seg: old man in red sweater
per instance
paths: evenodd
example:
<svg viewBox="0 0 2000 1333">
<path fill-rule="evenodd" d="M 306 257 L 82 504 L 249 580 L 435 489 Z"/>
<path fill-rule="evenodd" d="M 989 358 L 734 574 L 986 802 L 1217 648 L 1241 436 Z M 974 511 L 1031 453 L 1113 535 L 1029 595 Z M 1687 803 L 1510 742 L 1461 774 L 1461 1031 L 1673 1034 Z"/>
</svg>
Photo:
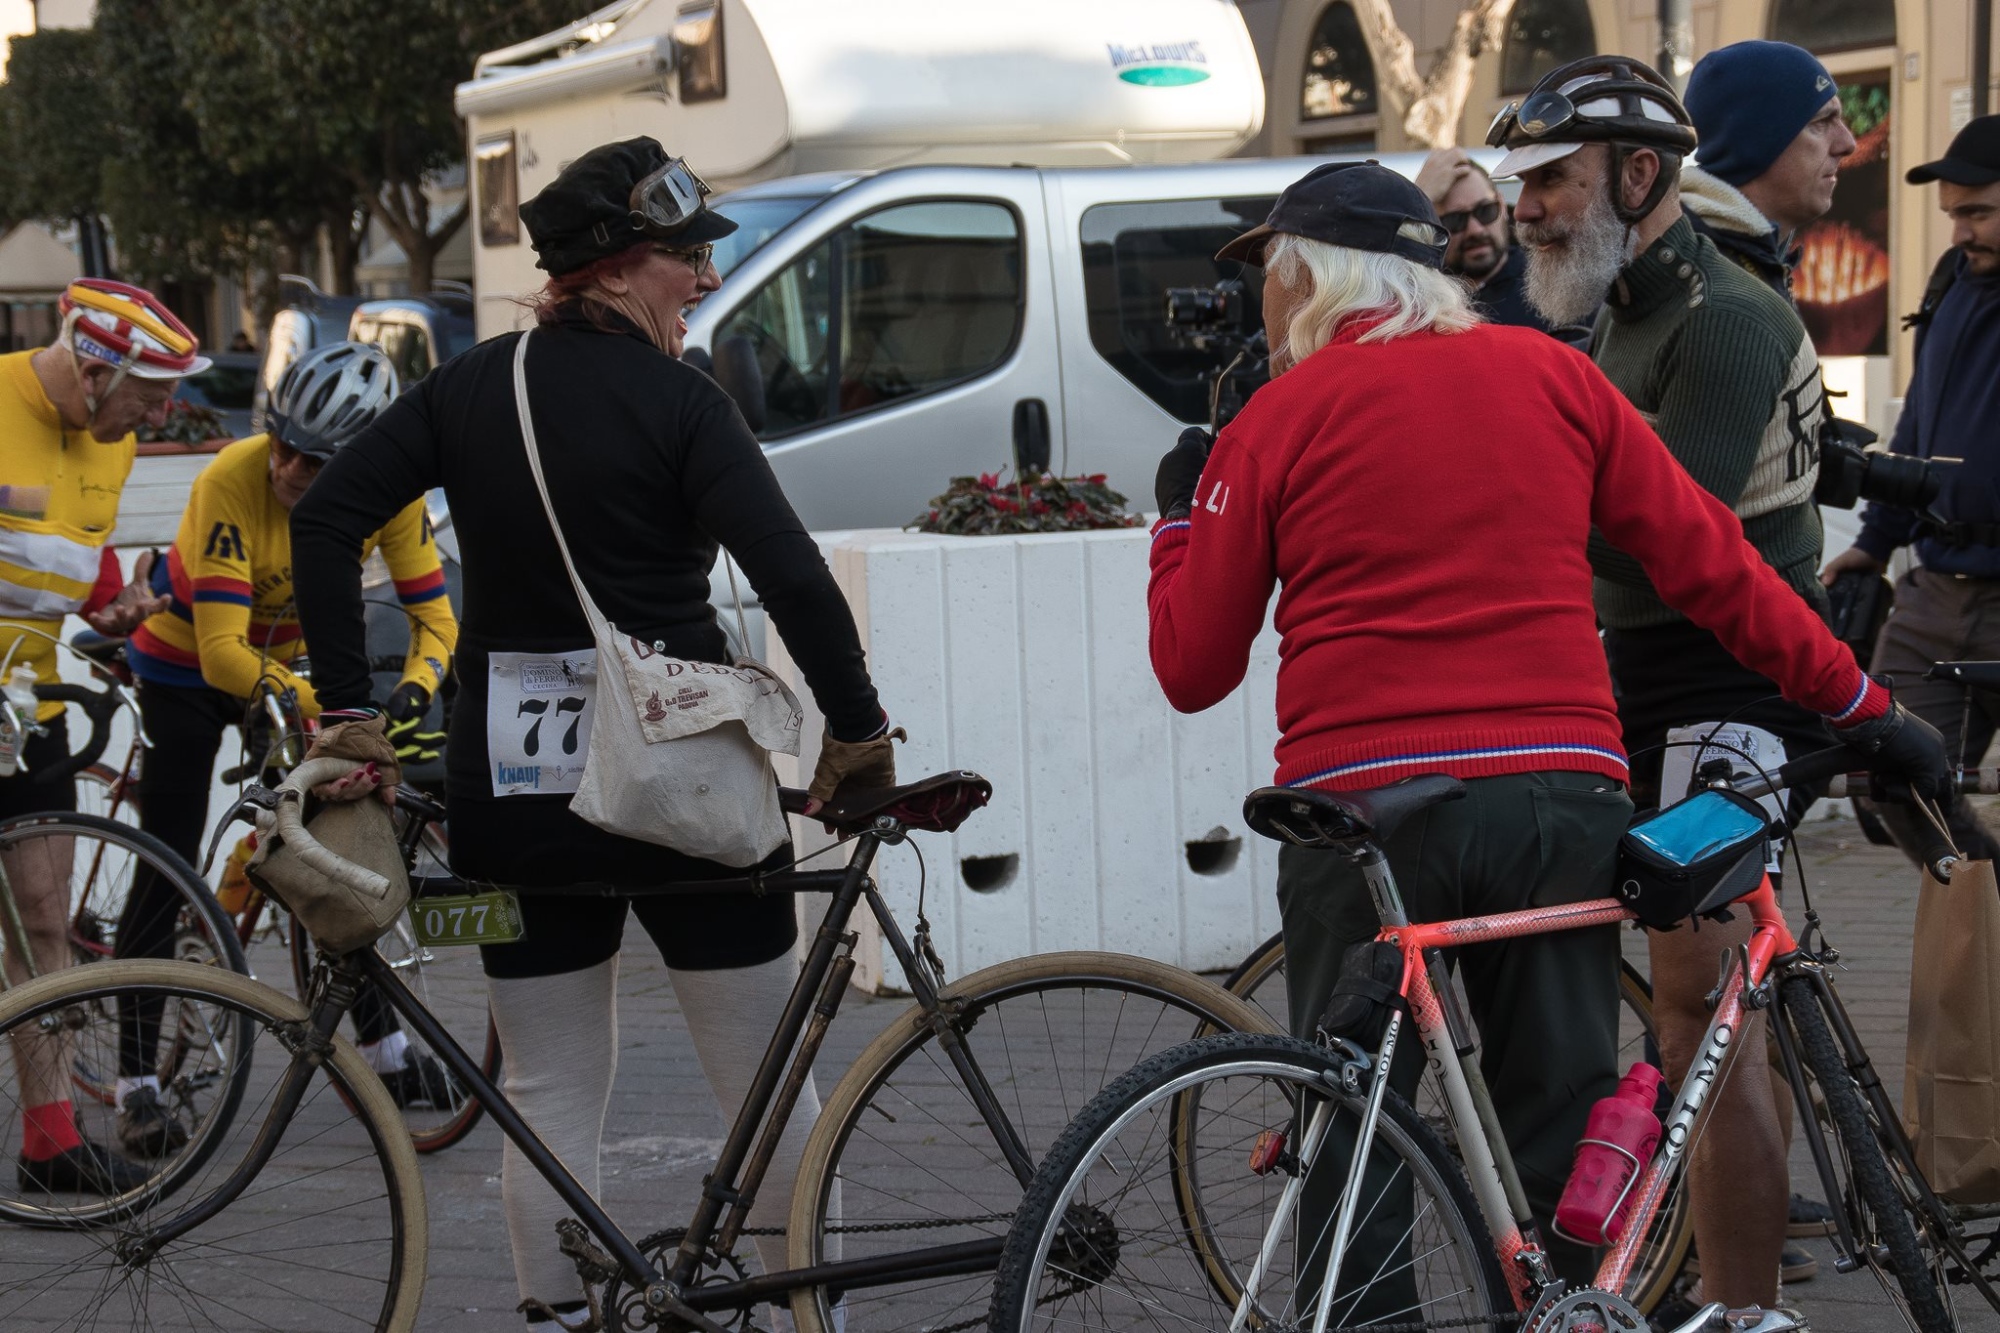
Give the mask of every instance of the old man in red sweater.
<svg viewBox="0 0 2000 1333">
<path fill-rule="evenodd" d="M 1278 782 L 1355 790 L 1435 771 L 1465 779 L 1469 797 L 1413 816 L 1384 847 L 1414 920 L 1436 920 L 1607 896 L 1616 846 L 1631 814 L 1618 718 L 1594 616 L 1587 542 L 1593 526 L 1642 563 L 1661 595 L 1796 703 L 1826 716 L 1833 734 L 1930 793 L 1948 778 L 1938 733 L 1897 706 L 1744 539 L 1739 519 L 1691 479 L 1629 403 L 1584 355 L 1533 330 L 1482 324 L 1461 285 L 1439 271 L 1447 237 L 1423 192 L 1374 163 L 1320 166 L 1284 193 L 1267 221 L 1221 252 L 1264 268 L 1263 310 L 1274 376 L 1212 445 L 1192 430 L 1161 463 L 1149 598 L 1151 662 L 1168 699 L 1183 712 L 1209 708 L 1238 686 L 1275 586 L 1280 634 Z M 1591 1103 L 1615 1086 L 1617 935 L 1610 926 L 1478 947 L 1457 960 L 1484 1040 L 1482 1067 L 1544 1236 Z M 1284 847 L 1278 872 L 1293 1031 L 1310 1037 L 1348 946 L 1375 936 L 1379 924 L 1358 870 L 1340 854 Z M 1573 1280 L 1589 1276 L 1588 1255 L 1558 1243 L 1552 1257 Z M 1415 1058 L 1397 1078 L 1407 1092 L 1418 1074 Z"/>
</svg>

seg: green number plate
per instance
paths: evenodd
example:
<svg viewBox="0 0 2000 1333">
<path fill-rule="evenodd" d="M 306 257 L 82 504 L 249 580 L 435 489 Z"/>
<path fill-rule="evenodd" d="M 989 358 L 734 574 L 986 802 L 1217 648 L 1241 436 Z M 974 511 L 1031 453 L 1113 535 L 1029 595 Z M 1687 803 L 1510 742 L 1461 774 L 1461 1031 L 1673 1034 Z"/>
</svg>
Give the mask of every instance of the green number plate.
<svg viewBox="0 0 2000 1333">
<path fill-rule="evenodd" d="M 473 895 L 423 897 L 414 900 L 409 908 L 417 940 L 422 944 L 431 947 L 506 943 L 520 940 L 523 935 L 521 910 L 515 893 L 507 889 Z"/>
</svg>

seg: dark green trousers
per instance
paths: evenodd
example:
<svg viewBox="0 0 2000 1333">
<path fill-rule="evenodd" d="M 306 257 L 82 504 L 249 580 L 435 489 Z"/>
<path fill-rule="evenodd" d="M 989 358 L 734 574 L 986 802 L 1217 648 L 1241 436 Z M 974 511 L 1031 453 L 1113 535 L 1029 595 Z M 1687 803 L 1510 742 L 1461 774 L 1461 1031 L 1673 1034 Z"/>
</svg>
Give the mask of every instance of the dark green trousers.
<svg viewBox="0 0 2000 1333">
<path fill-rule="evenodd" d="M 1548 1224 L 1566 1181 L 1589 1108 L 1616 1087 L 1618 928 L 1605 926 L 1486 944 L 1453 951 L 1481 1040 L 1481 1068 L 1529 1200 L 1559 1270 L 1573 1281 L 1587 1281 L 1595 1268 L 1591 1252 L 1555 1238 Z M 1607 896 L 1612 890 L 1616 847 L 1633 811 L 1622 785 L 1598 775 L 1553 771 L 1467 781 L 1467 797 L 1419 812 L 1383 844 L 1411 921 L 1423 922 L 1497 913 Z M 1381 926 L 1360 872 L 1343 855 L 1288 847 L 1280 852 L 1279 883 L 1291 1025 L 1295 1035 L 1311 1038 L 1348 946 L 1374 937 Z M 1391 1085 L 1409 1098 L 1422 1074 L 1423 1057 L 1414 1024 L 1405 1022 Z M 1337 1202 L 1337 1180 L 1320 1189 L 1310 1178 L 1300 1222 L 1315 1235 L 1313 1215 Z M 1377 1246 L 1398 1244 L 1408 1221 L 1387 1210 L 1367 1228 Z M 1361 1303 L 1387 1313 L 1409 1296 L 1392 1285 Z M 1361 1266 L 1372 1272 L 1393 1272 L 1378 1253 Z M 1358 1252 L 1343 1263 L 1343 1290 L 1357 1267 Z M 1357 1252 L 1371 1243 L 1358 1236 Z"/>
</svg>

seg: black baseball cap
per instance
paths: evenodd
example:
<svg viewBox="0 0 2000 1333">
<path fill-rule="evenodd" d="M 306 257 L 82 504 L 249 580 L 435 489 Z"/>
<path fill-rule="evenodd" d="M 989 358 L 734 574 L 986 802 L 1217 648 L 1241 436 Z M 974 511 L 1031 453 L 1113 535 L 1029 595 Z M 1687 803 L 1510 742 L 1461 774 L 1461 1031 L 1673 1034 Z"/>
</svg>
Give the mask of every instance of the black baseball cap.
<svg viewBox="0 0 2000 1333">
<path fill-rule="evenodd" d="M 520 218 L 527 228 L 540 267 L 554 276 L 569 272 L 648 239 L 690 247 L 715 241 L 735 231 L 738 224 L 704 206 L 683 224 L 668 231 L 651 226 L 631 205 L 633 187 L 671 160 L 657 140 L 643 136 L 599 146 L 568 164 L 548 186 L 518 208 Z"/>
<path fill-rule="evenodd" d="M 1220 251 L 1215 258 L 1261 265 L 1265 248 L 1272 234 L 1285 233 L 1353 249 L 1392 254 L 1440 270 L 1449 238 L 1429 198 L 1411 181 L 1374 161 L 1328 163 L 1313 170 L 1282 192 L 1265 222 L 1241 235 Z"/>
<path fill-rule="evenodd" d="M 1911 168 L 1906 174 L 1907 183 L 1919 185 L 1939 180 L 1970 187 L 1984 186 L 2000 180 L 2000 113 L 1972 119 L 1954 138 L 1943 158 Z"/>
</svg>

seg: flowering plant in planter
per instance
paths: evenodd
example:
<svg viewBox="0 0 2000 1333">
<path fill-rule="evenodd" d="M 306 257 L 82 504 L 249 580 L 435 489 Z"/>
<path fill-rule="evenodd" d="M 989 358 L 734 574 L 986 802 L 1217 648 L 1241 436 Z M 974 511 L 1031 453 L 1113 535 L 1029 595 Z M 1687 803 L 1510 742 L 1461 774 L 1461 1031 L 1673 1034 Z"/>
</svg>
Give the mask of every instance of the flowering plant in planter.
<svg viewBox="0 0 2000 1333">
<path fill-rule="evenodd" d="M 165 422 L 158 429 L 143 423 L 137 433 L 138 440 L 145 443 L 162 442 L 196 445 L 229 434 L 221 413 L 214 408 L 176 398 L 169 403 Z"/>
<path fill-rule="evenodd" d="M 947 491 L 931 500 L 929 509 L 905 526 L 915 531 L 956 535 L 995 535 L 1056 532 L 1135 527 L 1143 520 L 1125 509 L 1126 497 L 1108 487 L 1103 473 L 1062 478 L 1049 473 L 1008 483 L 997 473 L 953 478 Z"/>
</svg>

